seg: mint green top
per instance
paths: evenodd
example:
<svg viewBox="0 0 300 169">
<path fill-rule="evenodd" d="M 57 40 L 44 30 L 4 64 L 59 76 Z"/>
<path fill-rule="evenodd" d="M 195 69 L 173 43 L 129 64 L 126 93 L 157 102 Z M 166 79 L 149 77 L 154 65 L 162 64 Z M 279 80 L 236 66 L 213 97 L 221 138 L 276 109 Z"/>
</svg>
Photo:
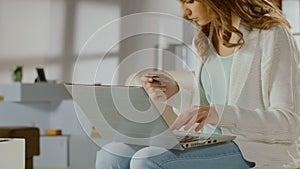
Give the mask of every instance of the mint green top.
<svg viewBox="0 0 300 169">
<path fill-rule="evenodd" d="M 234 54 L 227 56 L 221 56 L 217 53 L 213 47 L 211 47 L 210 52 L 209 50 L 208 56 L 200 72 L 201 81 L 208 103 L 214 103 L 223 105 L 227 105 L 228 103 L 228 95 L 230 88 L 230 78 L 232 62 L 233 60 Z M 209 133 L 213 132 L 216 134 L 220 134 L 222 133 L 220 128 L 216 128 L 212 126 L 208 125 L 203 128 L 203 132 L 205 133 Z"/>
<path fill-rule="evenodd" d="M 201 73 L 201 82 L 206 95 L 207 100 L 210 104 L 213 103 L 225 105 L 227 105 L 228 101 L 228 95 L 230 88 L 230 80 L 231 68 L 234 54 L 227 56 L 221 56 L 213 49 L 211 49 L 209 55 L 202 68 Z"/>
</svg>

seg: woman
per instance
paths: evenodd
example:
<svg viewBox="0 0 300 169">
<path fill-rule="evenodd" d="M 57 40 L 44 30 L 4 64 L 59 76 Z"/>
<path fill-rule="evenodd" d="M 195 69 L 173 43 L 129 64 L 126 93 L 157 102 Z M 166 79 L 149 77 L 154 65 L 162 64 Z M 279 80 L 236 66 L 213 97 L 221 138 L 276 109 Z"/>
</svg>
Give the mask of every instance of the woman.
<svg viewBox="0 0 300 169">
<path fill-rule="evenodd" d="M 198 65 L 195 69 L 195 80 L 196 84 L 193 89 L 184 89 L 179 83 L 162 74 L 158 75 L 171 82 L 157 82 L 148 76 L 141 77 L 141 81 L 145 83 L 149 94 L 153 99 L 165 100 L 179 110 L 180 114 L 171 127 L 174 131 L 183 128 L 187 131 L 194 126 L 196 131 L 215 125 L 217 132 L 238 136 L 236 140 L 228 143 L 191 149 L 184 151 L 169 150 L 156 156 L 150 156 L 158 152 L 163 152 L 162 148 L 131 146 L 119 143 L 110 144 L 100 151 L 98 162 L 99 168 L 112 168 L 133 169 L 140 168 L 155 169 L 159 168 L 170 169 L 185 168 L 189 169 L 208 168 L 236 169 L 251 168 L 255 163 L 255 168 L 271 169 L 290 168 L 296 168 L 296 166 L 289 165 L 298 154 L 296 142 L 300 131 L 300 100 L 299 52 L 289 30 L 289 24 L 278 9 L 266 0 L 179 0 L 183 16 L 196 24 L 199 29 L 199 33 L 194 40 L 194 45 L 198 53 L 195 59 Z M 128 156 L 116 155 L 120 151 L 124 152 Z"/>
</svg>

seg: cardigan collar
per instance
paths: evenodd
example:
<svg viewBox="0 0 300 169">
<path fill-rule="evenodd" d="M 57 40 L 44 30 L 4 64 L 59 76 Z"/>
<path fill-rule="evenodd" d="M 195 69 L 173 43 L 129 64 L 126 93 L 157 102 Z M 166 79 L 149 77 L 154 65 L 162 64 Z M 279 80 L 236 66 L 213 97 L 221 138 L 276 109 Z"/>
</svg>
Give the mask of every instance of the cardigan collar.
<svg viewBox="0 0 300 169">
<path fill-rule="evenodd" d="M 256 48 L 258 41 L 258 36 L 259 30 L 255 29 L 251 31 L 249 31 L 241 24 L 239 28 L 239 30 L 243 33 L 244 37 L 245 43 L 242 47 L 237 50 L 236 51 L 235 56 L 233 60 L 231 71 L 230 82 L 230 89 L 228 99 L 228 104 L 231 105 L 237 103 L 238 100 L 241 94 L 241 92 L 246 82 L 254 57 L 254 52 Z M 198 55 L 195 59 L 197 67 L 196 70 L 198 70 L 197 74 L 199 78 L 200 72 L 200 71 L 204 63 L 204 62 L 200 56 Z M 196 49 L 194 48 L 193 52 L 195 53 Z M 200 86 L 201 88 L 201 83 Z"/>
<path fill-rule="evenodd" d="M 242 32 L 244 36 L 245 44 L 240 48 L 236 51 L 235 56 L 233 60 L 231 71 L 230 82 L 230 89 L 228 99 L 228 104 L 235 104 L 238 100 L 244 87 L 250 71 L 250 69 L 252 65 L 258 41 L 258 35 L 259 31 L 257 29 L 253 29 L 251 32 L 247 30 L 241 25 L 240 27 L 240 31 Z"/>
</svg>

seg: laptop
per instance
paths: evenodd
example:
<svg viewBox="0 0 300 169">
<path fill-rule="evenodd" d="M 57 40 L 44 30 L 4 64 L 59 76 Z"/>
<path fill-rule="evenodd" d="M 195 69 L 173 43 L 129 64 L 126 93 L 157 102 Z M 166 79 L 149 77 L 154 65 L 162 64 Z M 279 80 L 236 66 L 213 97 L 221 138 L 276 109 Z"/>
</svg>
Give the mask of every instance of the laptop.
<svg viewBox="0 0 300 169">
<path fill-rule="evenodd" d="M 230 141 L 235 139 L 235 136 L 229 136 L 199 133 L 180 131 L 173 131 L 169 129 L 169 124 L 164 117 L 155 104 L 150 98 L 143 87 L 137 86 L 124 86 L 102 85 L 67 84 L 65 84 L 65 87 L 72 96 L 73 100 L 77 103 L 90 122 L 100 134 L 102 139 L 109 141 L 119 142 L 147 146 L 157 146 L 169 149 L 173 149 L 184 150 L 188 148 L 220 143 Z"/>
</svg>

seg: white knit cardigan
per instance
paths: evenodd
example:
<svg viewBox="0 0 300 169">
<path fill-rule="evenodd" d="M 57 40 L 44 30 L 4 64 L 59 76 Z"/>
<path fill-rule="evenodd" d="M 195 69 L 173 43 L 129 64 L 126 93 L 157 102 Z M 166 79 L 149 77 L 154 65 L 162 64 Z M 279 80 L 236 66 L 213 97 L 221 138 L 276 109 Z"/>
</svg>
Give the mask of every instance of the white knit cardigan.
<svg viewBox="0 0 300 169">
<path fill-rule="evenodd" d="M 218 126 L 222 128 L 224 134 L 236 135 L 237 139 L 235 141 L 240 148 L 245 158 L 256 163 L 256 168 L 270 169 L 291 168 L 296 168 L 297 159 L 293 161 L 293 158 L 299 158 L 297 145 L 297 139 L 300 133 L 300 83 L 299 62 L 300 54 L 293 37 L 288 28 L 284 26 L 277 26 L 267 30 L 261 30 L 255 29 L 249 32 L 241 26 L 240 29 L 244 35 L 245 42 L 244 46 L 236 51 L 233 61 L 231 72 L 230 89 L 228 99 L 228 105 L 216 105 L 220 120 Z M 198 55 L 195 55 L 195 81 L 193 87 L 186 87 L 180 83 L 187 83 L 179 80 L 180 91 L 166 102 L 176 108 L 176 112 L 181 112 L 193 105 L 207 105 L 204 93 L 200 83 L 200 71 L 203 63 Z"/>
</svg>

